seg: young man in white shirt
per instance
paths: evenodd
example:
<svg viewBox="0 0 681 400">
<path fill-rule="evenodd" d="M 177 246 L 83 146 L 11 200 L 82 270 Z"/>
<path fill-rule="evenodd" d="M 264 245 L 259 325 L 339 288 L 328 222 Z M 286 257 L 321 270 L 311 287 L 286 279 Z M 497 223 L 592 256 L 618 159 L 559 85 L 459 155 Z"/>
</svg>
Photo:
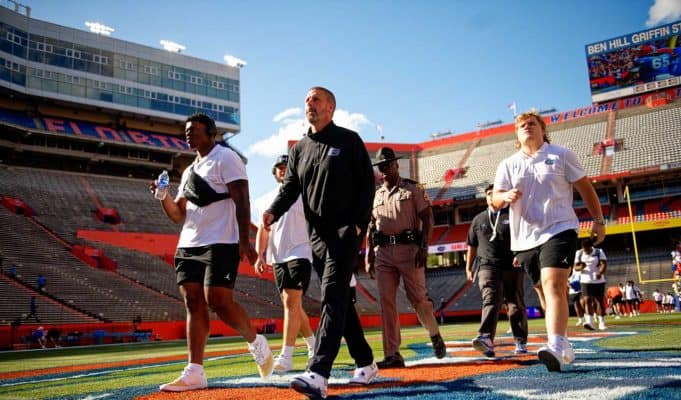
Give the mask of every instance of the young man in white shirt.
<svg viewBox="0 0 681 400">
<path fill-rule="evenodd" d="M 183 173 L 177 196 L 174 200 L 167 195 L 159 202 L 170 220 L 183 226 L 178 243 L 175 258 L 177 281 L 184 300 L 187 313 L 187 339 L 189 356 L 188 363 L 183 372 L 176 380 L 160 386 L 161 391 L 181 392 L 205 388 L 208 384 L 203 368 L 203 358 L 210 327 L 209 309 L 214 311 L 222 321 L 239 332 L 246 340 L 262 377 L 271 375 L 273 364 L 272 356 L 266 337 L 257 334 L 241 304 L 234 301 L 232 292 L 236 280 L 239 262 L 244 257 L 252 264 L 256 261 L 257 255 L 249 240 L 250 212 L 248 180 L 243 162 L 233 150 L 215 143 L 217 129 L 213 120 L 205 114 L 195 114 L 187 118 L 185 126 L 185 135 L 188 145 L 198 153 L 196 159 Z M 152 181 L 150 191 L 155 192 L 157 184 Z"/>
<path fill-rule="evenodd" d="M 511 228 L 511 248 L 516 254 L 516 258 L 527 271 L 537 291 L 545 311 L 548 343 L 538 351 L 538 359 L 545 364 L 549 371 L 561 371 L 565 364 L 574 361 L 574 354 L 567 338 L 568 307 L 566 287 L 574 253 L 576 248 L 578 221 L 573 209 L 573 187 L 579 192 L 594 220 L 592 235 L 596 235 L 598 244 L 605 238 L 605 223 L 598 198 L 576 155 L 568 149 L 551 144 L 547 135 L 545 122 L 537 112 L 526 112 L 516 118 L 515 124 L 518 152 L 501 162 L 498 167 L 494 183 L 493 204 L 495 208 L 510 207 L 509 217 Z"/>
<path fill-rule="evenodd" d="M 605 311 L 603 304 L 605 293 L 606 280 L 605 275 L 607 264 L 607 259 L 602 249 L 593 247 L 593 241 L 588 238 L 582 241 L 582 248 L 576 252 L 574 262 L 576 267 L 579 263 L 583 268 L 580 275 L 580 280 L 585 310 L 584 321 L 583 327 L 589 330 L 594 330 L 592 314 L 597 314 L 599 323 L 598 330 L 606 330 L 607 328 L 604 321 Z"/>
<path fill-rule="evenodd" d="M 283 344 L 280 355 L 274 360 L 274 372 L 283 373 L 292 370 L 292 356 L 296 338 L 300 331 L 308 348 L 308 356 L 312 357 L 314 353 L 315 338 L 311 329 L 308 316 L 302 306 L 302 297 L 309 285 L 311 274 L 312 251 L 308 235 L 302 201 L 300 196 L 290 209 L 276 222 L 266 229 L 261 223 L 257 233 L 256 240 L 258 259 L 255 265 L 256 273 L 260 274 L 264 272 L 266 264 L 272 265 L 276 284 L 284 307 L 284 321 Z M 276 161 L 272 171 L 277 183 L 282 184 L 285 175 L 288 159 L 288 155 L 281 155 Z"/>
</svg>

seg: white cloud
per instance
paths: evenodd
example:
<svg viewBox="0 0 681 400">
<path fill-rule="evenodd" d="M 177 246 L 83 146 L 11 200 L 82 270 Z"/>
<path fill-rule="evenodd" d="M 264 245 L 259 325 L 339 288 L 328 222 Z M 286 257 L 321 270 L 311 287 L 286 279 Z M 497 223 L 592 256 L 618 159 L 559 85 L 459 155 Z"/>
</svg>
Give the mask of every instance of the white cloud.
<svg viewBox="0 0 681 400">
<path fill-rule="evenodd" d="M 251 219 L 256 226 L 261 222 L 261 218 L 264 211 L 267 210 L 274 200 L 279 190 L 278 184 L 274 189 L 256 198 L 251 201 Z M 274 180 L 271 181 L 274 183 Z"/>
<path fill-rule="evenodd" d="M 232 55 L 226 54 L 223 58 L 227 65 L 234 67 L 242 68 L 243 67 L 247 65 L 247 62 L 244 60 L 239 58 Z"/>
<path fill-rule="evenodd" d="M 287 152 L 287 145 L 288 141 L 301 139 L 309 126 L 302 114 L 302 109 L 298 108 L 289 108 L 277 114 L 272 120 L 281 124 L 277 132 L 266 138 L 253 143 L 245 152 L 247 156 L 258 155 L 268 157 L 274 157 Z M 376 131 L 376 124 L 363 114 L 359 113 L 354 113 L 341 109 L 337 109 L 334 114 L 334 122 L 338 125 L 355 131 L 361 134 L 365 131 L 368 133 L 372 133 Z"/>
<path fill-rule="evenodd" d="M 649 10 L 649 16 L 645 26 L 652 27 L 664 22 L 671 22 L 680 17 L 681 17 L 681 1 L 677 0 L 656 0 Z"/>
<path fill-rule="evenodd" d="M 273 122 L 280 122 L 291 118 L 292 117 L 299 117 L 302 113 L 303 112 L 302 108 L 298 107 L 293 107 L 295 108 L 289 108 L 279 113 L 273 118 Z"/>
</svg>

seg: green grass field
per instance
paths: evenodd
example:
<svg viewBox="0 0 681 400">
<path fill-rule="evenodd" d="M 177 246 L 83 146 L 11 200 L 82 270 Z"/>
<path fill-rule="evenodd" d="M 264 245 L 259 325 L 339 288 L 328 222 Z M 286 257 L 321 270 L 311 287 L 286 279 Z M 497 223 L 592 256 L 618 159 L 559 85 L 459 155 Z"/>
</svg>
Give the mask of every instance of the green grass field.
<svg viewBox="0 0 681 400">
<path fill-rule="evenodd" d="M 0 353 L 0 399 L 86 398 L 93 394 L 105 392 L 114 394 L 106 398 L 133 398 L 141 394 L 154 393 L 158 385 L 174 379 L 184 366 L 186 349 L 184 341 L 110 345 L 106 346 L 6 352 Z M 680 355 L 681 313 L 669 314 L 645 314 L 634 318 L 608 319 L 609 332 L 637 331 L 636 335 L 616 336 L 599 339 L 597 343 L 601 348 L 623 351 L 670 351 Z M 235 338 L 211 338 L 206 349 L 205 371 L 209 378 L 219 377 L 252 376 L 256 373 L 254 365 L 243 341 Z M 419 345 L 429 342 L 426 331 L 420 327 L 402 328 L 402 355 L 407 359 L 417 355 Z M 440 328 L 445 341 L 470 340 L 476 335 L 477 323 L 450 323 Z M 383 358 L 380 330 L 366 331 L 367 338 L 373 349 L 376 359 Z M 350 369 L 353 364 L 346 348 L 342 347 L 335 365 L 340 368 Z M 293 367 L 303 370 L 307 362 L 306 352 L 303 345 L 296 350 Z M 544 319 L 529 320 L 530 334 L 544 334 Z M 270 345 L 278 349 L 281 345 L 281 335 L 269 335 Z M 498 336 L 503 336 L 508 326 L 508 321 L 499 321 Z M 583 328 L 574 327 L 575 318 L 570 318 L 570 333 L 584 333 Z M 124 391 L 134 386 L 138 391 Z"/>
</svg>

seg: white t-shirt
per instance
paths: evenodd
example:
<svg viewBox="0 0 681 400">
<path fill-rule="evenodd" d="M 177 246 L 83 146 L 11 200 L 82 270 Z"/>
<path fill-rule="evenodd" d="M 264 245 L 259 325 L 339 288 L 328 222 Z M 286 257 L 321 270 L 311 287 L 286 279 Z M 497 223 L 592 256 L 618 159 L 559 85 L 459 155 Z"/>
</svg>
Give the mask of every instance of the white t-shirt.
<svg viewBox="0 0 681 400">
<path fill-rule="evenodd" d="M 200 207 L 190 201 L 186 201 L 186 216 L 178 244 L 178 248 L 196 247 L 219 243 L 236 244 L 239 240 L 239 235 L 236 217 L 236 207 L 233 199 L 227 198 L 210 204 L 204 207 Z M 227 184 L 234 181 L 248 179 L 244 163 L 234 151 L 221 145 L 215 145 L 209 153 L 199 161 L 195 161 L 192 165 L 194 172 L 202 178 L 218 193 L 228 193 Z M 181 198 L 183 190 L 190 173 L 190 166 L 183 173 L 178 192 L 177 199 Z"/>
<path fill-rule="evenodd" d="M 666 294 L 668 295 L 664 295 L 664 299 L 663 300 L 664 304 L 672 304 L 674 303 L 674 299 L 672 295 Z"/>
<path fill-rule="evenodd" d="M 282 215 L 278 221 L 272 224 L 268 241 L 267 254 L 268 264 L 277 264 L 287 262 L 296 259 L 307 259 L 312 263 L 312 254 L 303 207 L 302 198 L 300 195 L 297 200 L 290 208 L 287 212 Z"/>
<path fill-rule="evenodd" d="M 589 284 L 596 283 L 605 283 L 606 281 L 604 273 L 598 280 L 596 277 L 600 269 L 599 264 L 600 260 L 607 260 L 604 252 L 598 248 L 593 248 L 591 254 L 587 254 L 584 250 L 581 249 L 576 252 L 574 263 L 582 262 L 586 265 L 582 271 L 580 278 L 580 282 Z"/>
<path fill-rule="evenodd" d="M 522 192 L 522 197 L 510 205 L 511 247 L 512 251 L 521 251 L 534 248 L 544 243 L 557 234 L 570 229 L 577 230 L 579 223 L 573 208 L 573 191 L 572 184 L 586 175 L 584 170 L 576 155 L 568 149 L 545 142 L 533 157 L 520 151 L 505 159 L 498 165 L 494 185 L 495 189 L 507 191 L 516 188 Z"/>
<path fill-rule="evenodd" d="M 636 285 L 632 286 L 626 284 L 623 293 L 623 298 L 626 300 L 632 300 L 639 299 L 640 290 L 639 289 Z"/>
<path fill-rule="evenodd" d="M 664 295 L 661 293 L 657 291 L 653 292 L 653 297 L 656 302 L 662 302 Z"/>
</svg>

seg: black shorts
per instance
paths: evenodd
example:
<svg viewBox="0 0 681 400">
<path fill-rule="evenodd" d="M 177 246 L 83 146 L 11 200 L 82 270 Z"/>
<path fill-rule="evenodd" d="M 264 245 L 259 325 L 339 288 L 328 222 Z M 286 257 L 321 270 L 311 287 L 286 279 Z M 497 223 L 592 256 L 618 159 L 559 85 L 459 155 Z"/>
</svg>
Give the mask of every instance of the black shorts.
<svg viewBox="0 0 681 400">
<path fill-rule="evenodd" d="M 602 299 L 604 295 L 605 289 L 605 283 L 582 283 L 582 292 L 585 297 L 593 297 L 598 299 Z"/>
<path fill-rule="evenodd" d="M 295 259 L 284 263 L 274 264 L 273 268 L 276 287 L 280 294 L 285 289 L 292 289 L 301 290 L 305 293 L 309 285 L 311 274 L 311 264 L 309 260 L 303 258 L 299 259 Z"/>
<path fill-rule="evenodd" d="M 577 233 L 573 230 L 566 230 L 554 236 L 543 244 L 531 249 L 514 253 L 516 258 L 528 274 L 532 282 L 535 287 L 539 286 L 541 282 L 540 270 L 543 268 L 555 267 L 554 268 L 568 269 L 572 267 L 572 263 L 576 249 L 577 241 Z"/>
<path fill-rule="evenodd" d="M 579 292 L 570 294 L 569 295 L 568 299 L 570 303 L 572 303 L 580 301 L 581 297 L 581 292 Z"/>
<path fill-rule="evenodd" d="M 622 296 L 616 296 L 612 298 L 612 303 L 615 304 L 622 304 L 623 302 Z"/>
<path fill-rule="evenodd" d="M 662 306 L 662 301 L 656 301 L 656 305 L 658 306 Z"/>
<path fill-rule="evenodd" d="M 224 244 L 220 243 L 203 246 L 187 248 L 177 248 L 174 260 L 178 286 L 186 282 L 201 283 L 205 286 L 214 286 L 223 287 L 231 289 L 234 288 L 240 259 L 238 244 Z"/>
</svg>

